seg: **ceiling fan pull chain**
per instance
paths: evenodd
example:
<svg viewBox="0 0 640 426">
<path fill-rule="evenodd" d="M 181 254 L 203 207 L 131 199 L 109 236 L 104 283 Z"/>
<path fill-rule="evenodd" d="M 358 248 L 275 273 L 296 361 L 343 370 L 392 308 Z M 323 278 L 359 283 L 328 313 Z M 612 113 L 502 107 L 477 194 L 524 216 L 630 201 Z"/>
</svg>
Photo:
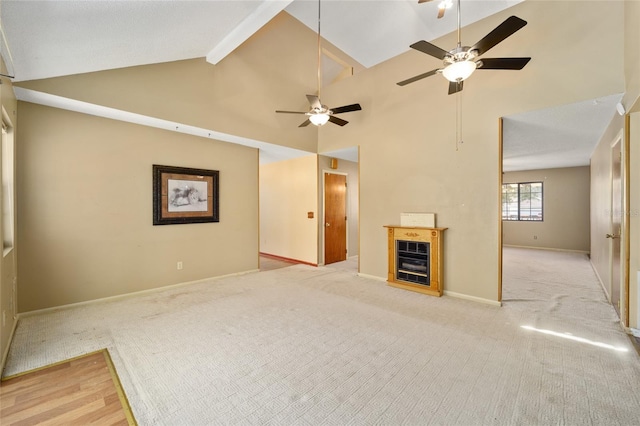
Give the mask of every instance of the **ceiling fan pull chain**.
<svg viewBox="0 0 640 426">
<path fill-rule="evenodd" d="M 457 45 L 460 49 L 461 45 L 461 15 L 460 4 L 460 0 L 458 0 L 457 5 Z"/>
<path fill-rule="evenodd" d="M 458 145 L 463 143 L 462 136 L 462 91 L 457 93 L 456 100 L 456 151 L 460 150 Z"/>
</svg>

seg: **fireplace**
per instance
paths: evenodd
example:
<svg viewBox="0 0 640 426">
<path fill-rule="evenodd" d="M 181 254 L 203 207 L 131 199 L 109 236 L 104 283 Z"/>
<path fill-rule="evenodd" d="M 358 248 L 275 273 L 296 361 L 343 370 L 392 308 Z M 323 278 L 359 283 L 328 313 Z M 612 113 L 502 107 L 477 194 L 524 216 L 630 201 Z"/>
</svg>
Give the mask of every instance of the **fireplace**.
<svg viewBox="0 0 640 426">
<path fill-rule="evenodd" d="M 424 293 L 436 296 L 441 296 L 443 291 L 442 276 L 443 232 L 448 228 L 434 228 L 418 227 L 386 226 L 388 230 L 388 282 L 391 286 Z"/>
</svg>

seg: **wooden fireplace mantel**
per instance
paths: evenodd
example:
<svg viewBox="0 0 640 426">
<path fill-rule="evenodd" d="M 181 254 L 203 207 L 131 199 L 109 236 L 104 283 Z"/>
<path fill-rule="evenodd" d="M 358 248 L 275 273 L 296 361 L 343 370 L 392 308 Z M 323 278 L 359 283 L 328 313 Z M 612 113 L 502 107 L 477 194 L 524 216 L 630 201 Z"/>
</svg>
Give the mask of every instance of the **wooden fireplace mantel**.
<svg viewBox="0 0 640 426">
<path fill-rule="evenodd" d="M 390 225 L 386 225 L 388 236 L 388 282 L 391 286 L 441 297 L 443 290 L 443 234 L 446 228 L 407 227 Z"/>
</svg>

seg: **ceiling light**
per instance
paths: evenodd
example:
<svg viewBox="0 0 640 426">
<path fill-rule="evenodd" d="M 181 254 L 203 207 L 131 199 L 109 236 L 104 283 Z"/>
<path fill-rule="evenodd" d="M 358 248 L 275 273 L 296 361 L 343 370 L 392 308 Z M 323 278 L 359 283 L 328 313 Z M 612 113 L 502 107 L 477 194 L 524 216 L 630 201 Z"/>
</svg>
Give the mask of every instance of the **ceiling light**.
<svg viewBox="0 0 640 426">
<path fill-rule="evenodd" d="M 441 9 L 448 9 L 452 7 L 453 3 L 453 1 L 451 0 L 444 0 L 440 2 L 438 8 Z"/>
<path fill-rule="evenodd" d="M 452 82 L 458 82 L 462 81 L 466 79 L 474 72 L 477 67 L 476 62 L 469 60 L 465 60 L 452 63 L 445 68 L 442 73 L 444 77 L 448 80 Z"/>
<path fill-rule="evenodd" d="M 317 113 L 309 116 L 309 121 L 310 119 L 311 123 L 317 126 L 321 126 L 325 124 L 326 124 L 329 119 L 329 114 L 325 113 Z"/>
</svg>

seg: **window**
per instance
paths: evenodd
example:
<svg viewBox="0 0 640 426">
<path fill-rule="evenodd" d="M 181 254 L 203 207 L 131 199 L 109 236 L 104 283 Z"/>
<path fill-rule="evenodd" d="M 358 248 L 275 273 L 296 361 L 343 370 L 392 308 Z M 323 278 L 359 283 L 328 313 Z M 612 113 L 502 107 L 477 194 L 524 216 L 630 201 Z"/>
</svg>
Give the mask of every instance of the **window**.
<svg viewBox="0 0 640 426">
<path fill-rule="evenodd" d="M 542 182 L 529 182 L 527 183 L 508 183 L 502 185 L 502 219 L 512 221 L 543 221 L 543 187 Z"/>
</svg>

